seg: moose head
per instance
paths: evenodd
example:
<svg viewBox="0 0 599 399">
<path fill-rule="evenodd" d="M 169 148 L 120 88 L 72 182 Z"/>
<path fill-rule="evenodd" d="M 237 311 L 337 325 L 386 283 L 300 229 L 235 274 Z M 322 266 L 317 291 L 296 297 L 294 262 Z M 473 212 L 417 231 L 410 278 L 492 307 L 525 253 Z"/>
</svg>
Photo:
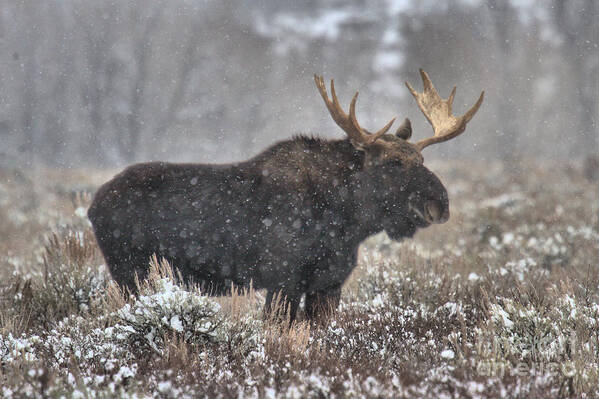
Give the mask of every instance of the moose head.
<svg viewBox="0 0 599 399">
<path fill-rule="evenodd" d="M 394 135 L 387 133 L 395 121 L 395 117 L 374 134 L 359 125 L 355 111 L 358 95 L 357 91 L 351 101 L 348 116 L 341 107 L 335 91 L 334 81 L 331 80 L 331 97 L 329 99 L 323 77 L 314 75 L 315 83 L 333 120 L 344 130 L 353 146 L 364 154 L 364 163 L 363 170 L 357 174 L 354 182 L 356 195 L 361 196 L 361 205 L 364 222 L 378 224 L 394 239 L 412 236 L 417 228 L 427 226 L 433 223 L 445 223 L 449 217 L 448 195 L 446 190 L 438 178 L 423 165 L 422 150 L 431 145 L 452 139 L 464 132 L 467 124 L 479 109 L 484 97 L 484 90 L 477 101 L 464 115 L 457 117 L 451 112 L 456 90 L 455 86 L 446 100 L 439 95 L 426 72 L 420 69 L 423 85 L 423 92 L 418 92 L 406 81 L 406 85 L 422 112 L 433 128 L 434 135 L 414 143 L 407 141 L 411 138 L 412 132 L 410 120 L 406 118 Z"/>
</svg>

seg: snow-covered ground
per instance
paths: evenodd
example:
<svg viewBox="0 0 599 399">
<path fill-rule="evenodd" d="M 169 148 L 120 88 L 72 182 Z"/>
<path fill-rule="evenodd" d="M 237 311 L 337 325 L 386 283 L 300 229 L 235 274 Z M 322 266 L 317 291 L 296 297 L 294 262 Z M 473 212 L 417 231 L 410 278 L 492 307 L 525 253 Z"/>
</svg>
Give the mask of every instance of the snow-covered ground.
<svg viewBox="0 0 599 399">
<path fill-rule="evenodd" d="M 414 239 L 395 244 L 383 233 L 371 238 L 361 247 L 359 265 L 344 287 L 340 309 L 326 324 L 310 326 L 302 320 L 292 327 L 262 318 L 263 292 L 248 291 L 225 298 L 208 297 L 198 290 L 181 290 L 165 264 L 157 265 L 138 298 L 127 298 L 111 286 L 84 212 L 91 198 L 78 192 L 92 190 L 110 174 L 90 171 L 26 173 L 0 170 L 0 299 L 0 387 L 2 397 L 216 397 L 496 397 L 599 396 L 599 349 L 599 184 L 586 181 L 576 166 L 529 164 L 514 172 L 497 165 L 446 163 L 432 165 L 450 192 L 451 221 L 419 232 Z"/>
</svg>

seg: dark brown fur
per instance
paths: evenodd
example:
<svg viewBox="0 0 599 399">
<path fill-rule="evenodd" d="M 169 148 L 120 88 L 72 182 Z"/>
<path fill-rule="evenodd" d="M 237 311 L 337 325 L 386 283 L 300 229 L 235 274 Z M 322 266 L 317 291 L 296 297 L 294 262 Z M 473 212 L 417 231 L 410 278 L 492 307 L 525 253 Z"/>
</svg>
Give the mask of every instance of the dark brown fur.
<svg viewBox="0 0 599 399">
<path fill-rule="evenodd" d="M 100 247 L 113 277 L 118 283 L 134 290 L 134 275 L 146 276 L 150 255 L 167 258 L 186 280 L 207 284 L 217 293 L 225 293 L 231 282 L 245 287 L 252 281 L 255 288 L 267 288 L 267 311 L 275 293 L 280 291 L 287 299 L 293 320 L 302 294 L 306 294 L 306 314 L 313 318 L 322 306 L 337 306 L 342 285 L 356 265 L 357 246 L 370 235 L 385 230 L 394 240 L 412 236 L 418 228 L 427 226 L 431 221 L 426 206 L 435 211 L 433 222 L 444 221 L 448 216 L 447 192 L 436 176 L 423 166 L 421 153 L 411 144 L 393 135 L 386 135 L 365 151 L 358 150 L 347 140 L 325 140 L 302 136 L 278 143 L 246 162 L 224 165 L 149 163 L 130 166 L 99 189 L 88 212 Z"/>
</svg>

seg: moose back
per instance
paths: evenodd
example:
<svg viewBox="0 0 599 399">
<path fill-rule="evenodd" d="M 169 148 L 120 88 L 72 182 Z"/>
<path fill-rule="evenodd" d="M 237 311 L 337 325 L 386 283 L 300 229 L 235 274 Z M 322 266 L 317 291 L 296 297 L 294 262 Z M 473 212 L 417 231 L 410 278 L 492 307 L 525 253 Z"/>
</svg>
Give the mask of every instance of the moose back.
<svg viewBox="0 0 599 399">
<path fill-rule="evenodd" d="M 347 115 L 339 104 L 332 80 L 330 99 L 322 77 L 315 77 L 316 85 L 332 117 L 348 136 L 344 139 L 329 140 L 300 136 L 275 144 L 254 158 L 244 162 L 224 165 L 157 163 L 134 164 L 100 187 L 88 212 L 98 242 L 113 278 L 120 284 L 135 292 L 135 274 L 141 279 L 147 275 L 152 254 L 168 259 L 187 281 L 203 284 L 218 294 L 225 293 L 231 284 L 246 286 L 253 282 L 254 287 L 267 289 L 266 312 L 270 307 L 274 296 L 280 291 L 293 321 L 301 298 L 305 294 L 306 315 L 310 318 L 336 307 L 339 301 L 342 285 L 356 265 L 358 246 L 370 235 L 385 230 L 392 239 L 411 238 L 418 228 L 447 221 L 449 214 L 447 192 L 440 180 L 423 165 L 422 149 L 429 145 L 448 140 L 462 133 L 482 102 L 483 94 L 472 108 L 460 117 L 454 117 L 451 110 L 455 89 L 446 101 L 439 96 L 426 73 L 421 71 L 424 89 L 421 93 L 406 84 L 433 128 L 434 136 L 410 144 L 411 128 L 408 118 L 393 135 L 387 133 L 394 120 L 374 134 L 359 126 L 355 114 L 356 92 Z"/>
</svg>

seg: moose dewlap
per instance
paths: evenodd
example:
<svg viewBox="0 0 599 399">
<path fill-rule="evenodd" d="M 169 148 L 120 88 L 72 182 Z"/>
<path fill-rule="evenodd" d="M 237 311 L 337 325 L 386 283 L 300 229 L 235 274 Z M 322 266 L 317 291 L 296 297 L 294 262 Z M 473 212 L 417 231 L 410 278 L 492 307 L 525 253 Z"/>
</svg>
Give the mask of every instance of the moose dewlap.
<svg viewBox="0 0 599 399">
<path fill-rule="evenodd" d="M 134 164 L 100 187 L 88 212 L 98 242 L 113 277 L 119 284 L 135 290 L 134 276 L 145 278 L 152 254 L 168 259 L 187 281 L 204 284 L 216 293 L 224 293 L 231 283 L 267 289 L 267 312 L 276 293 L 282 293 L 293 320 L 302 295 L 306 295 L 306 313 L 311 319 L 324 310 L 337 307 L 342 285 L 355 266 L 358 247 L 368 236 L 384 230 L 395 240 L 413 236 L 416 230 L 434 223 L 444 223 L 449 216 L 447 191 L 437 177 L 424 166 L 421 150 L 429 145 L 448 140 L 461 134 L 482 103 L 484 92 L 473 107 L 459 118 L 451 114 L 455 88 L 446 101 L 440 97 L 426 73 L 421 70 L 424 92 L 417 92 L 406 82 L 409 89 L 434 131 L 433 137 L 410 144 L 411 128 L 408 118 L 393 134 L 387 134 L 394 120 L 374 134 L 359 126 L 354 112 L 358 93 L 353 96 L 348 115 L 342 110 L 331 79 L 330 99 L 322 77 L 315 76 L 316 85 L 333 119 L 348 135 L 343 140 L 327 140 L 302 136 L 279 142 L 248 161 L 224 165 L 157 163 Z"/>
</svg>

